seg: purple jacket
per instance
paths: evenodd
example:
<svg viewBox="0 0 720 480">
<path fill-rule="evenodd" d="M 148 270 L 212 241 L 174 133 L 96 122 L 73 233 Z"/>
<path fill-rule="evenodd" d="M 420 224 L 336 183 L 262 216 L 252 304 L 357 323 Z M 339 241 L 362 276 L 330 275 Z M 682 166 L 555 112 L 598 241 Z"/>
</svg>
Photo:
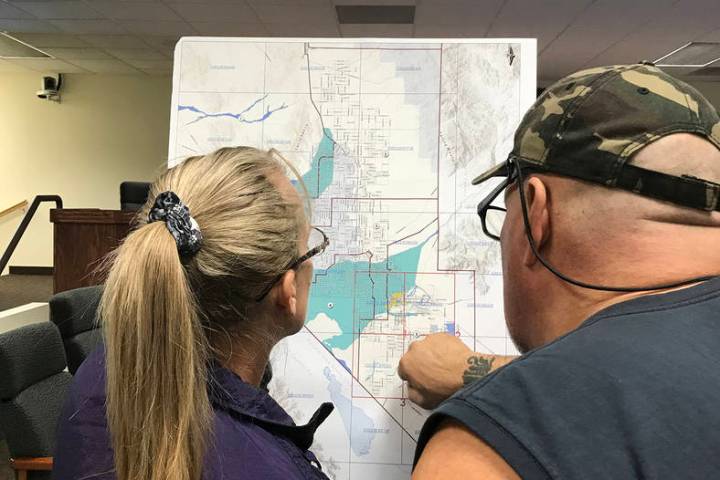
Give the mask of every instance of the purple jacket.
<svg viewBox="0 0 720 480">
<path fill-rule="evenodd" d="M 313 453 L 308 450 L 316 429 L 332 411 L 332 404 L 326 403 L 321 406 L 307 425 L 297 427 L 283 408 L 264 391 L 245 383 L 236 374 L 215 364 L 211 369 L 211 385 L 208 390 L 214 411 L 214 426 L 204 465 L 203 480 L 261 479 L 265 480 L 314 479 L 327 479 Z M 114 480 L 113 454 L 105 414 L 105 357 L 103 348 L 98 348 L 83 364 L 76 373 L 60 419 L 54 462 L 53 478 L 57 480 L 76 480 L 87 478 L 98 480 Z"/>
</svg>

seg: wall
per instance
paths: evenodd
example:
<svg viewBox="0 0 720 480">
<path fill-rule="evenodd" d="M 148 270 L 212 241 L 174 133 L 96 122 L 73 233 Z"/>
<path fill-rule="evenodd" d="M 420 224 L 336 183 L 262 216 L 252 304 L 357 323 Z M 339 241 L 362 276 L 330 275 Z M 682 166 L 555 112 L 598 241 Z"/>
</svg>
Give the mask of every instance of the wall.
<svg viewBox="0 0 720 480">
<path fill-rule="evenodd" d="M 170 110 L 171 78 L 165 77 L 106 75 L 65 75 L 61 103 L 57 104 L 36 98 L 35 91 L 39 89 L 41 74 L 0 74 L 0 211 L 27 198 L 29 202 L 38 194 L 60 194 L 67 208 L 92 208 L 119 209 L 119 184 L 125 180 L 150 181 L 161 171 L 166 163 Z M 49 221 L 49 206 L 41 207 L 10 261 L 10 265 L 35 266 L 52 266 L 52 227 Z M 0 254 L 4 251 L 23 215 L 19 213 L 0 219 Z"/>
<path fill-rule="evenodd" d="M 119 183 L 125 180 L 150 181 L 161 171 L 166 164 L 171 90 L 170 77 L 106 75 L 66 75 L 62 103 L 58 104 L 40 100 L 34 95 L 40 84 L 40 74 L 16 74 L 0 73 L 0 211 L 26 198 L 29 202 L 36 194 L 60 194 L 68 208 L 119 208 Z M 52 228 L 49 222 L 49 205 L 39 210 L 11 260 L 10 265 L 35 266 L 52 266 Z M 8 217 L 0 218 L 0 255 L 4 250 L 22 218 L 21 212 Z M 691 82 L 720 109 L 720 82 Z"/>
</svg>

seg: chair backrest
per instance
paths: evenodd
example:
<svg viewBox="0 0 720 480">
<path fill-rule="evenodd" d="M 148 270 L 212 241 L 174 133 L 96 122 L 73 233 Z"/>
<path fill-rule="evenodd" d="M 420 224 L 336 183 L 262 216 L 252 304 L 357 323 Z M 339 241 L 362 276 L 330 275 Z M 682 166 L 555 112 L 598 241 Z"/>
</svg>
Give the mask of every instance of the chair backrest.
<svg viewBox="0 0 720 480">
<path fill-rule="evenodd" d="M 102 335 L 97 322 L 97 311 L 102 294 L 102 286 L 94 286 L 75 289 L 59 293 L 53 296 L 49 301 L 50 313 L 50 320 L 58 327 L 64 343 L 69 373 L 74 374 L 87 356 L 102 342 Z"/>
<path fill-rule="evenodd" d="M 135 211 L 140 210 L 147 200 L 151 184 L 146 182 L 135 182 L 127 181 L 120 184 L 120 196 L 121 210 L 126 211 Z"/>
<path fill-rule="evenodd" d="M 15 329 L 0 335 L 0 418 L 0 424 L 5 435 L 9 451 L 12 457 L 44 457 L 53 455 L 57 423 L 72 377 L 65 369 L 65 356 L 62 340 L 56 326 L 48 321 Z"/>
</svg>

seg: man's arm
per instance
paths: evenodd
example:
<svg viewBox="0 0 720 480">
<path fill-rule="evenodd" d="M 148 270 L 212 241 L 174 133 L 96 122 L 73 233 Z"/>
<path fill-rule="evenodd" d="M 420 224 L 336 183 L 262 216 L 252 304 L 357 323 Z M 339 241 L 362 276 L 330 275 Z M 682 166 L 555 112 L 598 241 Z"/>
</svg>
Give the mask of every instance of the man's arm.
<svg viewBox="0 0 720 480">
<path fill-rule="evenodd" d="M 422 340 L 411 343 L 405 355 L 401 358 L 398 370 L 399 377 L 407 381 L 409 399 L 423 408 L 430 409 L 434 408 L 462 387 L 479 379 L 496 369 L 510 362 L 515 357 L 490 355 L 473 352 L 457 337 L 444 333 L 430 334 Z"/>
<path fill-rule="evenodd" d="M 453 479 L 474 480 L 519 480 L 521 479 L 497 452 L 462 425 L 456 422 L 448 420 L 441 424 L 436 432 L 428 442 L 413 472 L 412 480 L 431 480 Z"/>
</svg>

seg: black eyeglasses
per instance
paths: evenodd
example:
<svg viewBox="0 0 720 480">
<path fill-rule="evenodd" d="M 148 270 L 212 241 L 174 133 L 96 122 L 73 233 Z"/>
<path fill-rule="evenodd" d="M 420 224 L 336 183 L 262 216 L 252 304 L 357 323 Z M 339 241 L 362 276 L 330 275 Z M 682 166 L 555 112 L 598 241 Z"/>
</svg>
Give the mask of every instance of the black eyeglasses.
<svg viewBox="0 0 720 480">
<path fill-rule="evenodd" d="M 712 279 L 718 277 L 714 275 L 698 277 L 667 284 L 643 286 L 611 286 L 597 285 L 575 279 L 559 271 L 540 254 L 532 234 L 528 211 L 527 200 L 523 188 L 518 188 L 520 204 L 526 237 L 529 245 L 538 261 L 548 270 L 562 280 L 579 287 L 594 290 L 620 292 L 645 292 L 653 290 L 662 290 L 679 287 Z M 482 227 L 485 234 L 495 240 L 500 240 L 500 233 L 505 217 L 506 209 L 492 204 L 503 191 L 516 181 L 521 185 L 524 183 L 525 173 L 532 173 L 533 168 L 519 165 L 509 158 L 506 165 L 507 177 L 478 204 L 477 211 L 482 221 Z"/>
<path fill-rule="evenodd" d="M 262 292 L 256 299 L 258 302 L 263 300 L 282 277 L 288 271 L 296 268 L 304 262 L 313 257 L 323 252 L 329 244 L 329 240 L 327 236 L 323 231 L 316 227 L 312 227 L 308 239 L 308 246 L 312 246 L 308 252 L 289 263 L 265 288 Z"/>
<path fill-rule="evenodd" d="M 513 163 L 508 161 L 508 176 L 496 187 L 478 204 L 477 211 L 481 221 L 483 232 L 489 237 L 494 240 L 499 241 L 506 214 L 506 208 L 492 204 L 508 186 L 517 180 L 518 176 Z"/>
</svg>

